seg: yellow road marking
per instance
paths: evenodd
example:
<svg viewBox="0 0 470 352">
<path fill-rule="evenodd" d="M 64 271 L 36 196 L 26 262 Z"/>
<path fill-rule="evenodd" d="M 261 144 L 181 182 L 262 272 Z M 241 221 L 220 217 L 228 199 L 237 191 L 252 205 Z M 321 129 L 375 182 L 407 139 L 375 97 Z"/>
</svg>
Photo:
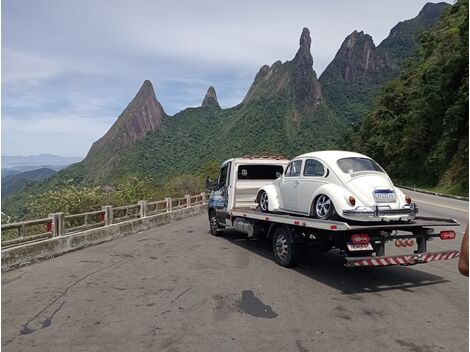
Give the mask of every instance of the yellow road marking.
<svg viewBox="0 0 470 352">
<path fill-rule="evenodd" d="M 441 207 L 446 208 L 463 212 L 469 213 L 469 210 L 467 209 L 458 208 L 444 205 L 439 204 L 430 202 L 422 201 L 424 200 L 414 199 L 417 203 L 424 203 L 432 205 L 439 207 Z"/>
</svg>

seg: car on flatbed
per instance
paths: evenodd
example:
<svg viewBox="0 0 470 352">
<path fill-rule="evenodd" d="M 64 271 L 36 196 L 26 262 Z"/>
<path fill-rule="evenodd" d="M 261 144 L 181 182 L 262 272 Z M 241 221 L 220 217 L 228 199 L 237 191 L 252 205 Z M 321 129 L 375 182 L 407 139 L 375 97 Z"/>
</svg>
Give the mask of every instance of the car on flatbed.
<svg viewBox="0 0 470 352">
<path fill-rule="evenodd" d="M 417 217 L 400 221 L 363 222 L 313 218 L 302 214 L 282 213 L 266 213 L 259 209 L 257 196 L 263 187 L 279 180 L 288 168 L 289 160 L 279 156 L 244 156 L 246 157 L 229 159 L 222 164 L 217 181 L 213 184 L 207 183 L 211 192 L 208 203 L 208 216 L 210 231 L 214 236 L 222 236 L 226 229 L 231 229 L 251 237 L 267 238 L 272 241 L 273 258 L 280 266 L 291 267 L 298 263 L 300 250 L 303 246 L 312 247 L 321 252 L 327 252 L 332 249 L 345 258 L 345 266 L 350 267 L 401 265 L 412 265 L 456 258 L 460 252 L 456 250 L 429 252 L 427 248 L 428 241 L 434 238 L 445 240 L 455 239 L 455 230 L 443 230 L 437 233 L 433 231 L 433 227 L 458 226 L 458 222 L 452 219 Z M 385 254 L 385 245 L 390 242 L 394 243 L 396 247 L 403 249 L 403 254 L 389 256 Z M 298 197 L 304 197 L 303 192 Z"/>
<path fill-rule="evenodd" d="M 256 199 L 262 212 L 280 212 L 308 216 L 324 220 L 337 220 L 341 218 L 353 221 L 375 222 L 386 221 L 403 221 L 412 220 L 417 212 L 417 208 L 409 196 L 405 196 L 402 191 L 395 186 L 385 171 L 372 159 L 362 154 L 346 151 L 320 151 L 301 155 L 291 160 L 283 174 L 271 183 L 264 186 L 259 191 Z"/>
</svg>

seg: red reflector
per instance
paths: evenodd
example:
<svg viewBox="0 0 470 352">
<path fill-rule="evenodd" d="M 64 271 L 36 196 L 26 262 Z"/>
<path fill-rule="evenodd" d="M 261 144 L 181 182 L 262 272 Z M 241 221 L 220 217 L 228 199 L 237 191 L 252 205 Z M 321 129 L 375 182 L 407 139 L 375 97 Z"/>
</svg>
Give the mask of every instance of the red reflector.
<svg viewBox="0 0 470 352">
<path fill-rule="evenodd" d="M 52 223 L 50 222 L 46 224 L 46 230 L 47 232 L 51 232 L 52 230 Z"/>
<path fill-rule="evenodd" d="M 446 230 L 448 231 L 441 231 L 440 234 L 440 239 L 443 240 L 455 239 L 456 235 L 455 231 L 451 230 Z"/>
<path fill-rule="evenodd" d="M 265 217 L 265 220 L 268 221 L 269 221 L 269 217 Z"/>
<path fill-rule="evenodd" d="M 367 234 L 354 234 L 351 236 L 351 240 L 353 244 L 368 244 L 369 242 L 369 235 Z"/>
<path fill-rule="evenodd" d="M 355 204 L 355 198 L 353 196 L 349 196 L 349 202 L 353 207 Z"/>
<path fill-rule="evenodd" d="M 296 225 L 299 225 L 301 223 L 298 221 L 294 221 L 295 226 Z"/>
<path fill-rule="evenodd" d="M 337 228 L 337 226 L 335 225 L 331 225 L 330 228 L 332 230 L 336 230 Z"/>
</svg>

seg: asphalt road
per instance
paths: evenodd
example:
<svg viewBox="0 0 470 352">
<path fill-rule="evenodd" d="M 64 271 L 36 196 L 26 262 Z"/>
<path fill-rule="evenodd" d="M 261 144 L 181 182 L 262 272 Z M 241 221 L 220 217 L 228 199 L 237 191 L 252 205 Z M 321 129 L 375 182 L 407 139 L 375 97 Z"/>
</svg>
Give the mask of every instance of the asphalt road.
<svg viewBox="0 0 470 352">
<path fill-rule="evenodd" d="M 4 351 L 297 351 L 402 351 L 423 352 L 468 351 L 468 279 L 458 273 L 456 260 L 406 267 L 364 268 L 346 269 L 340 256 L 306 251 L 299 269 L 285 269 L 273 263 L 269 242 L 248 239 L 233 232 L 220 239 L 209 235 L 206 216 L 201 215 L 15 270 L 2 274 L 2 347 Z M 468 203 L 413 193 L 422 214 L 452 217 L 466 223 L 468 219 Z M 431 241 L 429 251 L 460 247 L 462 226 L 455 241 Z"/>
</svg>

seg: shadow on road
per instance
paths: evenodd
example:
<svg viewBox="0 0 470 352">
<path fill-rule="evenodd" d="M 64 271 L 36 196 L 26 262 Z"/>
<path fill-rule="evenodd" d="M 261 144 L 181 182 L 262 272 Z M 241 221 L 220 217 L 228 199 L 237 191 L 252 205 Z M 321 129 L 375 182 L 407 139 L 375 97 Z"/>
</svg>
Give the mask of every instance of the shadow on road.
<svg viewBox="0 0 470 352">
<path fill-rule="evenodd" d="M 310 248 L 303 248 L 300 263 L 298 267 L 291 269 L 312 279 L 334 288 L 340 291 L 344 294 L 367 293 L 374 293 L 392 290 L 400 290 L 412 292 L 414 288 L 445 283 L 450 281 L 442 277 L 421 271 L 415 267 L 403 267 L 399 266 L 379 267 L 345 268 L 344 263 L 344 259 L 333 252 L 324 254 L 316 251 Z M 245 235 L 232 231 L 226 231 L 223 238 L 229 242 L 266 258 L 273 260 L 272 247 L 271 241 L 266 239 L 248 239 Z"/>
</svg>

